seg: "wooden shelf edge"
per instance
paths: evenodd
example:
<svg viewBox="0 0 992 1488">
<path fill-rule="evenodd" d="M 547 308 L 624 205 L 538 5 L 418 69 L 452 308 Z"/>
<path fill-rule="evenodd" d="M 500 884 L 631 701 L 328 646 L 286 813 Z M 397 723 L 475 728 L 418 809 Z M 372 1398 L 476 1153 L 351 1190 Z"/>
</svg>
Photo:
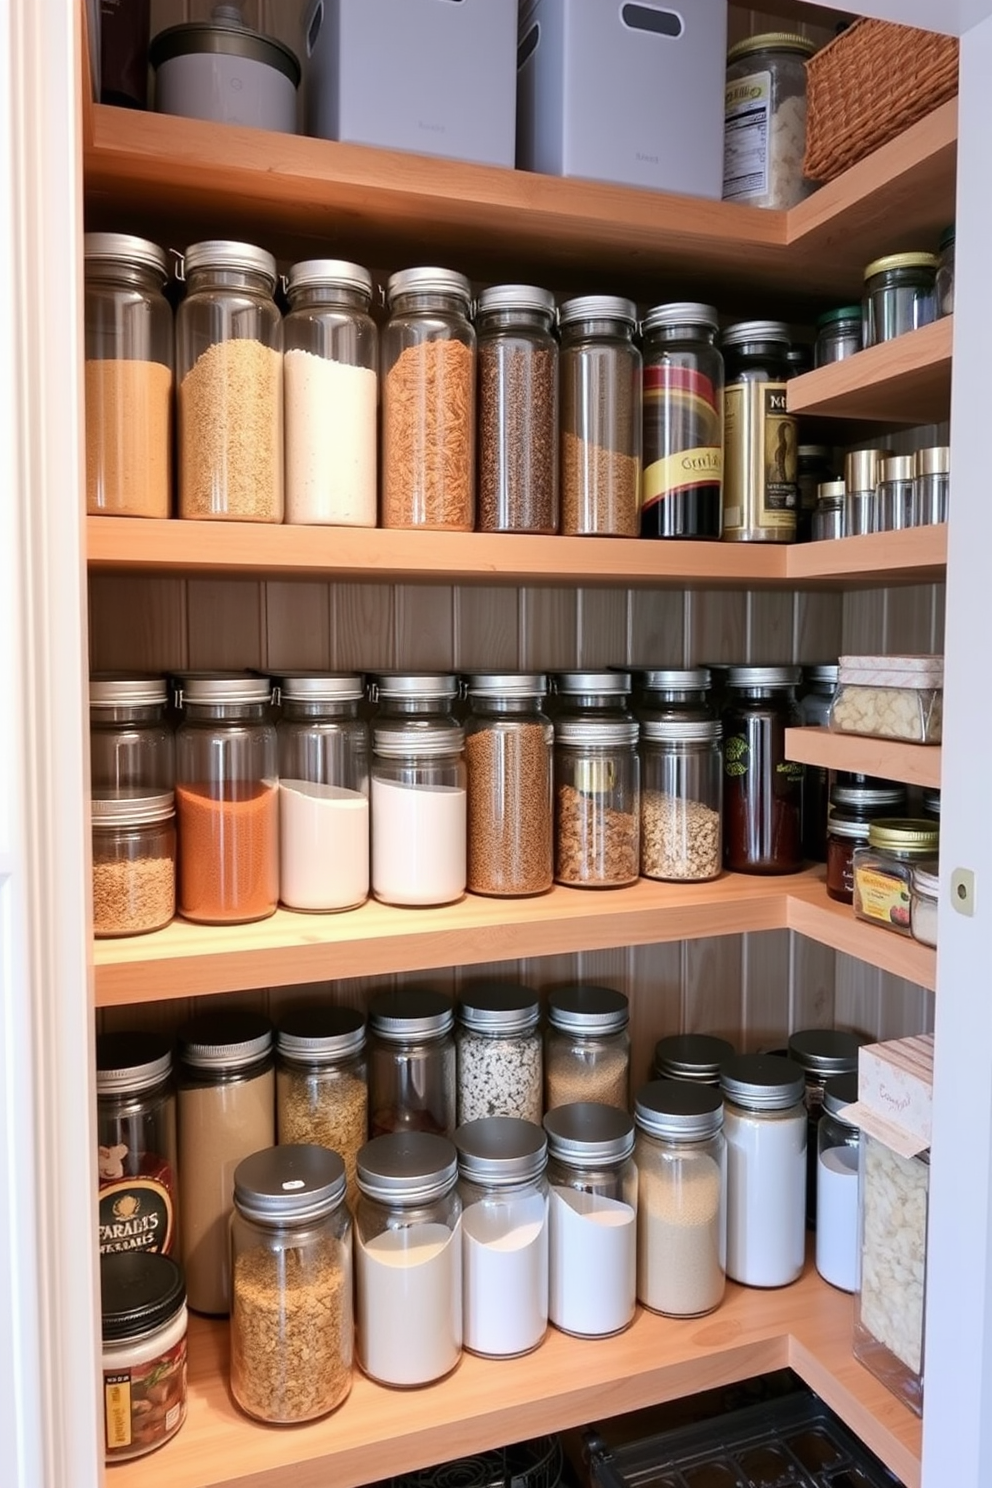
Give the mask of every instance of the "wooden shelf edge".
<svg viewBox="0 0 992 1488">
<path fill-rule="evenodd" d="M 786 731 L 785 749 L 787 759 L 822 768 L 867 774 L 926 788 L 940 788 L 942 751 L 940 745 L 922 745 L 835 732 L 824 728 L 791 728 Z"/>
<path fill-rule="evenodd" d="M 821 944 L 856 958 L 872 966 L 931 991 L 936 990 L 937 960 L 935 951 L 910 937 L 897 934 L 857 919 L 851 906 L 830 899 L 826 892 L 824 875 L 822 869 L 814 878 L 808 878 L 804 886 L 789 895 L 786 914 L 788 928 Z"/>
<path fill-rule="evenodd" d="M 788 405 L 791 413 L 908 425 L 939 422 L 949 416 L 953 335 L 953 317 L 945 317 L 921 328 L 795 378 L 788 384 Z"/>
<path fill-rule="evenodd" d="M 939 524 L 896 531 L 794 545 L 787 549 L 786 567 L 789 581 L 797 586 L 829 584 L 834 586 L 872 583 L 886 585 L 943 582 L 946 576 L 947 548 L 947 525 Z"/>
</svg>

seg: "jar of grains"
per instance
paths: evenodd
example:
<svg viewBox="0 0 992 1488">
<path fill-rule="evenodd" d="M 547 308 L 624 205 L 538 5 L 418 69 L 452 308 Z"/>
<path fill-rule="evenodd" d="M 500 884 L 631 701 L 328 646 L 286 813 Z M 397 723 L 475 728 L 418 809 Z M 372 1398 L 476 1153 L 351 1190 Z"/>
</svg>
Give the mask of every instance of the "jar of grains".
<svg viewBox="0 0 992 1488">
<path fill-rule="evenodd" d="M 384 1385 L 407 1386 L 429 1383 L 451 1372 L 461 1356 L 463 1311 L 461 1203 L 456 1187 L 458 1170 L 457 1150 L 449 1139 L 424 1132 L 401 1132 L 374 1138 L 360 1150 L 358 1164 L 359 1199 L 355 1226 L 355 1253 L 357 1305 L 356 1340 L 358 1362 L 367 1375 Z"/>
<path fill-rule="evenodd" d="M 558 349 L 554 331 L 557 315 L 554 297 L 549 291 L 532 286 L 511 284 L 486 288 L 479 297 L 476 316 L 479 368 L 479 451 L 478 530 L 554 534 L 558 526 Z"/>
<path fill-rule="evenodd" d="M 719 539 L 722 532 L 723 419 L 724 375 L 723 358 L 715 343 L 719 324 L 716 310 L 709 305 L 683 302 L 657 306 L 649 311 L 642 322 L 644 462 L 640 525 L 641 537 Z"/>
<path fill-rule="evenodd" d="M 250 1416 L 267 1423 L 300 1423 L 323 1416 L 340 1404 L 350 1392 L 353 1366 L 352 1224 L 345 1198 L 346 1178 L 341 1156 L 317 1144 L 290 1144 L 257 1151 L 239 1162 L 233 1176 L 233 1210 L 231 1220 L 232 1284 L 230 1327 L 230 1385 L 235 1402 Z"/>
<path fill-rule="evenodd" d="M 468 694 L 472 712 L 465 725 L 465 758 L 467 773 L 468 890 L 477 893 L 501 896 L 540 894 L 551 888 L 554 875 L 553 849 L 552 784 L 553 726 L 542 710 L 548 682 L 543 674 L 474 674 L 468 678 Z"/>
<path fill-rule="evenodd" d="M 177 696 L 184 717 L 176 736 L 179 845 L 179 911 L 185 918 L 205 923 L 241 923 L 265 918 L 275 911 L 279 897 L 279 806 L 276 732 L 270 716 L 272 689 L 269 680 L 250 676 L 203 676 L 185 678 Z"/>
<path fill-rule="evenodd" d="M 357 711 L 364 692 L 362 677 L 358 674 L 285 676 L 279 680 L 282 714 L 277 730 L 279 766 L 280 894 L 283 903 L 294 909 L 320 911 L 349 909 L 363 903 L 368 896 L 370 875 L 369 768 L 368 727 Z"/>
<path fill-rule="evenodd" d="M 382 526 L 387 527 L 471 531 L 475 520 L 475 334 L 471 321 L 471 287 L 464 275 L 442 268 L 425 267 L 407 269 L 390 276 L 387 292 L 390 317 L 384 331 L 381 349 L 382 410 Z"/>
<path fill-rule="evenodd" d="M 637 323 L 636 305 L 627 299 L 606 295 L 590 295 L 569 300 L 560 307 L 561 347 L 561 441 L 560 446 L 561 530 L 563 534 L 637 537 L 640 528 L 642 362 L 634 340 Z"/>
<path fill-rule="evenodd" d="M 176 852 L 175 799 L 172 791 L 150 793 L 139 788 L 112 793 L 94 791 L 91 800 L 92 848 L 93 932 L 98 939 L 146 933 L 162 928 L 174 918 L 176 904 L 175 869 Z"/>
<path fill-rule="evenodd" d="M 171 508 L 171 487 L 174 342 L 172 310 L 163 292 L 168 276 L 165 250 L 143 239 L 120 233 L 89 233 L 84 235 L 84 278 L 86 509 L 88 513 L 168 519 Z"/>
<path fill-rule="evenodd" d="M 462 1204 L 463 1344 L 468 1351 L 488 1357 L 512 1357 L 532 1351 L 545 1339 L 548 1322 L 548 1185 L 544 1174 L 547 1162 L 547 1140 L 542 1126 L 512 1115 L 494 1115 L 460 1125 L 454 1135 L 459 1164 L 459 1192 Z"/>
<path fill-rule="evenodd" d="M 635 1100 L 636 1142 L 635 1159 L 638 1170 L 638 1301 L 661 1314 L 684 1317 L 696 1316 L 715 1310 L 724 1296 L 726 1271 L 726 1145 L 722 1130 L 724 1118 L 721 1092 L 712 1086 L 680 1080 L 656 1080 L 638 1090 Z"/>
<path fill-rule="evenodd" d="M 806 135 L 807 101 L 806 61 L 816 49 L 816 44 L 799 35 L 777 32 L 753 36 L 737 42 L 728 50 L 725 101 L 725 140 L 723 198 L 762 207 L 789 208 L 804 199 L 813 187 L 803 176 Z"/>
<path fill-rule="evenodd" d="M 96 1045 L 97 1128 L 99 1191 L 99 1246 L 101 1254 L 123 1251 L 152 1251 L 168 1255 L 177 1248 L 177 1191 L 176 1107 L 170 1046 L 165 1038 L 153 1032 L 119 1032 L 98 1035 Z"/>
<path fill-rule="evenodd" d="M 773 1054 L 736 1056 L 721 1067 L 721 1088 L 724 1099 L 724 1127 L 727 1144 L 727 1275 L 745 1285 L 768 1287 L 787 1285 L 799 1277 L 804 1265 L 807 1114 L 803 1099 L 805 1081 L 802 1070 L 787 1057 Z"/>
<path fill-rule="evenodd" d="M 372 997 L 369 1006 L 370 1053 L 369 1070 L 370 1133 L 374 1137 L 398 1131 L 426 1132 L 449 1136 L 456 1126 L 456 1053 L 453 1035 L 454 1007 L 448 995 L 426 988 L 384 989 Z"/>
<path fill-rule="evenodd" d="M 560 1105 L 591 1101 L 627 1110 L 630 1054 L 628 999 L 623 993 L 605 986 L 574 985 L 555 989 L 548 997 L 545 1057 L 545 1108 L 549 1111 Z"/>
<path fill-rule="evenodd" d="M 356 1176 L 357 1152 L 368 1136 L 368 1073 L 365 1049 L 365 1016 L 352 1007 L 307 1006 L 282 1015 L 277 1029 L 276 1098 L 277 1141 L 282 1144 L 316 1143 L 339 1154 L 344 1163 L 350 1203 L 357 1199 Z"/>
<path fill-rule="evenodd" d="M 108 673 L 97 673 L 91 677 L 89 687 L 91 784 L 94 790 L 113 794 L 130 789 L 141 789 L 151 792 L 173 791 L 174 783 L 174 734 L 164 715 L 168 700 L 167 682 L 160 676 Z"/>
<path fill-rule="evenodd" d="M 935 859 L 939 848 L 939 823 L 925 818 L 902 818 L 880 817 L 870 823 L 868 845 L 856 849 L 853 858 L 853 906 L 856 917 L 905 936 L 911 935 L 911 889 L 914 869 L 920 864 L 932 869 L 928 860 Z"/>
<path fill-rule="evenodd" d="M 859 1273 L 858 1231 L 858 1179 L 860 1130 L 843 1112 L 858 1099 L 858 1078 L 855 1072 L 830 1077 L 824 1082 L 822 1111 L 817 1130 L 815 1263 L 818 1273 L 833 1286 L 852 1293 L 857 1290 Z"/>
<path fill-rule="evenodd" d="M 787 353 L 790 345 L 788 326 L 776 321 L 746 321 L 728 327 L 721 338 L 726 360 L 725 420 L 724 539 L 729 541 L 792 542 L 796 538 L 798 494 L 798 429 L 796 419 L 787 412 Z"/>
<path fill-rule="evenodd" d="M 800 668 L 789 666 L 734 666 L 728 674 L 727 697 L 723 720 L 724 786 L 724 866 L 731 871 L 771 874 L 797 872 L 803 864 L 801 821 L 803 766 L 785 759 L 785 729 L 802 723 L 794 695 L 801 676 Z"/>
<path fill-rule="evenodd" d="M 808 1228 L 815 1229 L 817 1224 L 817 1132 L 822 1112 L 824 1085 L 829 1076 L 857 1075 L 859 1047 L 867 1041 L 861 1035 L 843 1030 L 817 1028 L 793 1032 L 788 1039 L 788 1057 L 803 1070 L 805 1081 L 804 1099 L 808 1115 L 807 1156 L 806 1221 Z"/>
<path fill-rule="evenodd" d="M 665 1036 L 656 1043 L 654 1057 L 654 1075 L 655 1079 L 691 1081 L 714 1086 L 719 1086 L 720 1068 L 726 1060 L 735 1056 L 736 1050 L 729 1041 L 710 1034 L 681 1034 Z"/>
<path fill-rule="evenodd" d="M 261 1013 L 229 1011 L 199 1015 L 180 1029 L 177 1038 L 179 1066 L 178 1123 L 179 1175 L 183 1260 L 191 1309 L 205 1314 L 226 1315 L 230 1305 L 229 1221 L 234 1169 L 243 1158 L 275 1143 L 275 1093 L 273 1067 L 273 1027 Z"/>
<path fill-rule="evenodd" d="M 102 1384 L 105 1461 L 110 1464 L 145 1455 L 171 1439 L 185 1422 L 187 1403 L 187 1312 L 185 1287 L 181 1268 L 173 1258 L 140 1250 L 101 1255 L 100 1262 L 102 1329 Z"/>
<path fill-rule="evenodd" d="M 722 863 L 722 803 L 723 765 L 721 749 L 721 724 L 716 720 L 694 721 L 671 721 L 650 720 L 641 723 L 641 873 L 646 877 L 664 880 L 710 880 L 720 875 Z"/>
<path fill-rule="evenodd" d="M 179 507 L 180 517 L 279 523 L 283 518 L 283 343 L 281 315 L 275 303 L 276 263 L 271 254 L 252 245 L 218 239 L 194 244 L 184 254 L 186 293 L 176 318 L 178 394 Z"/>
<path fill-rule="evenodd" d="M 373 283 L 368 269 L 340 260 L 309 260 L 292 266 L 285 282 L 289 311 L 284 321 L 285 493 L 287 522 L 375 528 L 377 517 L 377 439 L 378 333 L 370 312 Z"/>
<path fill-rule="evenodd" d="M 591 712 L 585 717 L 558 715 L 555 721 L 555 878 L 560 883 L 585 887 L 611 887 L 634 883 L 640 872 L 640 765 L 637 749 L 639 726 L 636 720 Z"/>
<path fill-rule="evenodd" d="M 382 717 L 374 725 L 371 785 L 372 841 L 371 887 L 375 897 L 385 903 L 407 906 L 439 905 L 454 902 L 464 895 L 467 879 L 467 777 L 464 759 L 464 732 L 459 726 L 435 725 L 427 719 L 394 719 Z"/>
<path fill-rule="evenodd" d="M 873 261 L 864 269 L 863 316 L 863 339 L 865 347 L 871 347 L 933 322 L 938 316 L 936 277 L 939 264 L 938 256 L 928 252 L 902 252 L 888 255 Z"/>
<path fill-rule="evenodd" d="M 543 1044 L 538 1025 L 540 1012 L 538 996 L 532 989 L 508 983 L 488 982 L 464 988 L 459 999 L 456 1036 L 457 1094 L 457 1122 L 461 1124 L 487 1116 L 514 1115 L 539 1124 L 543 1110 Z"/>
</svg>

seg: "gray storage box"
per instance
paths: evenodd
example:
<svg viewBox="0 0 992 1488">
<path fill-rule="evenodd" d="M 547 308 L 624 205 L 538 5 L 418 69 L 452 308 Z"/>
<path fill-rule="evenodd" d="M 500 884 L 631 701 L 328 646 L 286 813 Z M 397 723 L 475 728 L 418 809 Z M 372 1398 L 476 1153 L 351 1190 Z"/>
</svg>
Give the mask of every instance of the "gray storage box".
<svg viewBox="0 0 992 1488">
<path fill-rule="evenodd" d="M 639 5 L 608 0 L 521 0 L 517 92 L 517 165 L 524 169 L 719 199 L 722 193 L 727 0 L 644 0 Z"/>
<path fill-rule="evenodd" d="M 510 167 L 514 166 L 517 0 L 313 0 L 306 14 L 306 97 L 307 133 L 319 137 Z"/>
</svg>

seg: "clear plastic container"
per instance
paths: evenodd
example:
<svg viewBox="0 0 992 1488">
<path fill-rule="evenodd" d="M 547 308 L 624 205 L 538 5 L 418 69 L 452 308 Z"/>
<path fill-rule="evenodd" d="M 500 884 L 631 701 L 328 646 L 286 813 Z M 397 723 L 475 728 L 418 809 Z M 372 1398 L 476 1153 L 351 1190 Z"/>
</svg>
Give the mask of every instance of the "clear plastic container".
<svg viewBox="0 0 992 1488">
<path fill-rule="evenodd" d="M 853 863 L 854 886 L 853 907 L 857 917 L 905 936 L 911 935 L 911 892 L 913 871 L 915 867 L 934 858 L 939 848 L 939 824 L 925 819 L 880 818 L 870 824 L 868 847 L 855 849 Z"/>
<path fill-rule="evenodd" d="M 406 906 L 430 906 L 454 902 L 463 896 L 467 882 L 467 774 L 464 759 L 464 732 L 460 727 L 434 723 L 422 718 L 379 718 L 374 725 L 371 788 L 372 836 L 371 884 L 374 896 L 382 902 Z"/>
<path fill-rule="evenodd" d="M 862 350 L 862 309 L 860 305 L 836 308 L 819 316 L 816 322 L 815 364 L 817 368 L 848 358 Z"/>
<path fill-rule="evenodd" d="M 722 1063 L 736 1054 L 734 1046 L 727 1040 L 708 1034 L 680 1034 L 666 1036 L 658 1041 L 655 1046 L 653 1071 L 655 1079 L 689 1081 L 718 1087 Z"/>
<path fill-rule="evenodd" d="M 824 1082 L 822 1114 L 819 1119 L 814 1147 L 816 1166 L 816 1225 L 815 1264 L 820 1275 L 833 1286 L 853 1294 L 858 1288 L 860 1265 L 858 1234 L 859 1219 L 858 1182 L 860 1130 L 840 1113 L 859 1098 L 857 1073 L 832 1075 Z"/>
<path fill-rule="evenodd" d="M 878 531 L 900 530 L 919 525 L 919 515 L 915 477 L 916 457 L 910 455 L 884 457 L 880 465 L 878 495 Z"/>
<path fill-rule="evenodd" d="M 914 460 L 914 492 L 916 520 L 921 526 L 946 522 L 948 517 L 950 478 L 950 449 L 946 446 L 936 446 L 917 451 Z"/>
<path fill-rule="evenodd" d="M 457 1119 L 459 1124 L 489 1116 L 516 1116 L 539 1124 L 543 1111 L 543 1039 L 539 1028 L 540 1008 L 538 994 L 529 988 L 513 984 L 487 982 L 463 989 L 459 1000 L 456 1039 L 457 1065 Z"/>
<path fill-rule="evenodd" d="M 91 799 L 92 850 L 93 932 L 98 939 L 147 933 L 162 928 L 174 918 L 176 906 L 176 847 L 175 800 L 172 791 L 151 793 L 133 789 L 114 793 L 94 792 Z"/>
<path fill-rule="evenodd" d="M 102 1389 L 105 1461 L 108 1465 L 143 1456 L 173 1438 L 185 1422 L 187 1406 L 187 1307 L 182 1269 L 172 1257 L 140 1251 L 101 1255 L 100 1266 L 102 1325 Z"/>
<path fill-rule="evenodd" d="M 936 948 L 938 943 L 939 873 L 936 861 L 918 865 L 914 868 L 912 876 L 910 916 L 911 932 L 914 938 L 924 944 Z"/>
<path fill-rule="evenodd" d="M 939 243 L 939 255 L 940 259 L 936 279 L 936 287 L 938 314 L 942 317 L 953 314 L 954 306 L 955 260 L 955 228 L 953 225 L 943 230 Z"/>
<path fill-rule="evenodd" d="M 641 873 L 648 878 L 678 881 L 704 881 L 718 877 L 722 867 L 722 828 L 723 762 L 721 748 L 721 724 L 716 720 L 676 722 L 651 719 L 641 723 Z"/>
<path fill-rule="evenodd" d="M 714 307 L 687 301 L 655 306 L 642 321 L 644 442 L 640 529 L 641 537 L 719 540 L 722 534 L 723 415 L 724 366 L 716 341 L 720 321 Z"/>
<path fill-rule="evenodd" d="M 792 542 L 796 539 L 798 495 L 798 425 L 787 411 L 787 354 L 790 345 L 789 326 L 779 321 L 746 321 L 725 328 L 722 338 L 726 367 L 725 409 L 724 540 L 743 542 Z"/>
<path fill-rule="evenodd" d="M 316 1143 L 339 1154 L 344 1163 L 350 1204 L 357 1200 L 356 1168 L 358 1151 L 368 1137 L 368 1070 L 364 1015 L 353 1007 L 305 1006 L 282 1016 L 277 1029 L 276 1100 L 277 1141 L 281 1144 Z"/>
<path fill-rule="evenodd" d="M 936 274 L 939 264 L 938 256 L 924 252 L 903 252 L 885 256 L 870 263 L 864 272 L 863 319 L 863 339 L 865 347 L 871 347 L 928 324 L 937 318 Z"/>
<path fill-rule="evenodd" d="M 555 719 L 555 878 L 559 883 L 586 888 L 616 887 L 636 882 L 640 871 L 640 765 L 637 749 L 639 726 L 635 719 L 619 720 L 590 716 L 584 720 L 559 716 Z"/>
<path fill-rule="evenodd" d="M 837 731 L 924 744 L 939 743 L 942 735 L 943 691 L 943 656 L 922 655 L 918 656 L 845 656 L 840 658 L 838 687 L 831 710 L 830 728 Z"/>
<path fill-rule="evenodd" d="M 590 295 L 566 301 L 560 308 L 561 356 L 560 531 L 566 535 L 637 536 L 640 530 L 642 363 L 634 338 L 638 321 L 634 302 L 610 295 Z"/>
<path fill-rule="evenodd" d="M 805 1212 L 807 1115 L 803 1100 L 804 1075 L 792 1060 L 776 1055 L 739 1055 L 721 1067 L 721 1087 L 724 1099 L 724 1128 L 727 1145 L 727 1276 L 747 1286 L 775 1287 L 790 1284 L 802 1274 L 805 1257 Z"/>
<path fill-rule="evenodd" d="M 803 866 L 801 822 L 803 767 L 785 758 L 785 729 L 803 722 L 794 694 L 802 673 L 798 667 L 746 667 L 730 668 L 723 722 L 724 784 L 724 866 L 731 871 L 773 874 L 796 872 Z"/>
<path fill-rule="evenodd" d="M 803 177 L 807 108 L 806 61 L 816 49 L 815 43 L 790 33 L 765 33 L 738 42 L 728 50 L 725 104 L 725 147 L 723 199 L 781 209 L 792 207 L 808 195 L 813 185 Z"/>
<path fill-rule="evenodd" d="M 497 897 L 541 894 L 550 888 L 554 878 L 552 765 L 553 759 L 553 727 L 543 710 L 548 678 L 542 673 L 475 673 L 468 678 L 467 685 L 471 712 L 465 727 L 465 758 L 467 773 L 468 890 Z"/>
<path fill-rule="evenodd" d="M 817 1028 L 793 1032 L 788 1041 L 788 1057 L 802 1068 L 805 1078 L 805 1102 L 808 1114 L 806 1216 L 807 1227 L 815 1229 L 817 1224 L 817 1130 L 820 1121 L 826 1080 L 833 1076 L 856 1075 L 858 1068 L 858 1050 L 865 1041 L 862 1036 L 843 1030 Z"/>
<path fill-rule="evenodd" d="M 176 1102 L 170 1044 L 163 1036 L 149 1031 L 99 1034 L 96 1045 L 97 1130 L 99 1190 L 99 1246 L 101 1254 L 144 1251 L 170 1254 L 178 1249 Z"/>
<path fill-rule="evenodd" d="M 454 1007 L 450 997 L 427 988 L 390 989 L 374 995 L 369 1005 L 369 1128 L 372 1138 L 396 1132 L 423 1132 L 449 1137 L 456 1127 L 456 1050 L 453 1035 Z"/>
<path fill-rule="evenodd" d="M 156 792 L 172 791 L 175 779 L 174 734 L 164 715 L 168 699 L 167 682 L 160 676 L 110 673 L 97 673 L 91 677 L 89 686 L 91 783 L 94 790 L 112 793 L 134 789 Z"/>
<path fill-rule="evenodd" d="M 553 989 L 548 998 L 545 1044 L 545 1107 L 547 1111 L 577 1102 L 595 1102 L 627 1110 L 630 1062 L 629 1003 L 625 994 L 610 988 L 591 985 L 575 985 Z"/>
</svg>

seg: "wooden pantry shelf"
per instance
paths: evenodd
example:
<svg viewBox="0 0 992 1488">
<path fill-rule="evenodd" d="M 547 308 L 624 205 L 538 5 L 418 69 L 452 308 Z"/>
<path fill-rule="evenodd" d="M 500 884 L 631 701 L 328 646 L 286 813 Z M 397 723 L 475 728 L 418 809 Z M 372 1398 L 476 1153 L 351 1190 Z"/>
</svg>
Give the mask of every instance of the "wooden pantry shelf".
<svg viewBox="0 0 992 1488">
<path fill-rule="evenodd" d="M 616 1338 L 574 1340 L 552 1329 L 539 1350 L 522 1358 L 495 1361 L 465 1356 L 448 1380 L 417 1390 L 391 1391 L 357 1374 L 349 1400 L 325 1420 L 294 1428 L 264 1427 L 239 1414 L 228 1392 L 228 1324 L 193 1318 L 189 1333 L 189 1409 L 184 1429 L 160 1452 L 113 1468 L 114 1488 L 279 1488 L 291 1480 L 295 1488 L 348 1488 L 457 1457 L 681 1397 L 789 1365 L 910 1488 L 920 1488 L 921 1422 L 851 1356 L 853 1299 L 825 1285 L 809 1263 L 802 1278 L 793 1286 L 770 1291 L 730 1286 L 722 1306 L 709 1317 L 681 1322 L 639 1311 L 631 1328 Z"/>
<path fill-rule="evenodd" d="M 943 582 L 946 576 L 947 544 L 947 524 L 940 524 L 840 539 L 803 543 L 787 548 L 786 566 L 789 579 L 795 588 L 854 588 Z"/>
<path fill-rule="evenodd" d="M 948 317 L 793 379 L 788 386 L 788 407 L 793 413 L 898 425 L 937 423 L 950 417 L 953 317 Z"/>
<path fill-rule="evenodd" d="M 787 912 L 787 924 L 790 929 L 806 937 L 929 990 L 936 989 L 936 951 L 913 939 L 867 923 L 856 918 L 852 907 L 831 899 L 826 895 L 825 876 L 821 869 L 815 883 L 811 877 L 800 891 L 789 894 Z"/>
<path fill-rule="evenodd" d="M 837 732 L 822 728 L 793 728 L 786 731 L 786 757 L 792 760 L 832 770 L 863 773 L 927 788 L 939 788 L 941 783 L 941 745 L 923 745 Z"/>
</svg>

